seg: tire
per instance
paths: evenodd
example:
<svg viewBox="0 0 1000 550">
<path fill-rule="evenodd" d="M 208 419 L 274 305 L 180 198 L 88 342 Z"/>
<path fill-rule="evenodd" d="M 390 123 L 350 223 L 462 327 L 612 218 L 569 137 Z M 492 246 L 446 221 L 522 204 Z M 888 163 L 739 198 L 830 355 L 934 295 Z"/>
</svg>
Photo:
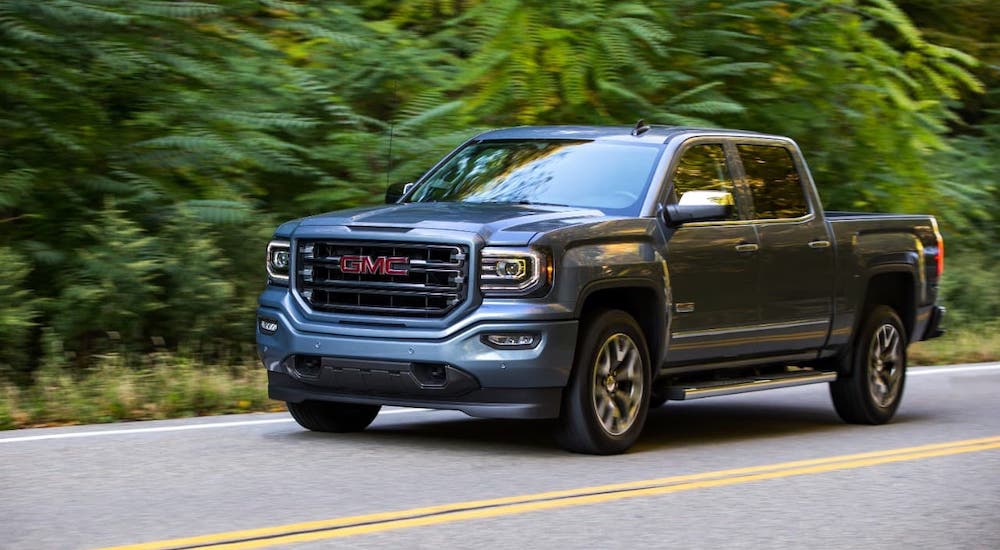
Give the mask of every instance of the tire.
<svg viewBox="0 0 1000 550">
<path fill-rule="evenodd" d="M 889 422 L 895 414 L 902 398 L 906 375 L 906 348 L 908 344 L 905 330 L 897 313 L 889 306 L 876 306 L 868 311 L 851 353 L 850 373 L 845 376 L 842 372 L 835 381 L 830 383 L 830 393 L 835 408 L 839 416 L 847 423 L 876 425 Z"/>
<path fill-rule="evenodd" d="M 306 401 L 299 403 L 286 402 L 288 410 L 299 425 L 311 431 L 324 432 L 354 432 L 363 430 L 370 425 L 380 411 L 381 405 L 367 405 L 331 402 Z"/>
<path fill-rule="evenodd" d="M 584 321 L 577 347 L 570 381 L 564 392 L 561 412 L 556 430 L 556 439 L 563 448 L 572 452 L 602 455 L 622 453 L 632 446 L 642 430 L 647 414 L 652 382 L 648 349 L 642 330 L 631 316 L 621 310 L 604 310 L 595 312 Z"/>
</svg>

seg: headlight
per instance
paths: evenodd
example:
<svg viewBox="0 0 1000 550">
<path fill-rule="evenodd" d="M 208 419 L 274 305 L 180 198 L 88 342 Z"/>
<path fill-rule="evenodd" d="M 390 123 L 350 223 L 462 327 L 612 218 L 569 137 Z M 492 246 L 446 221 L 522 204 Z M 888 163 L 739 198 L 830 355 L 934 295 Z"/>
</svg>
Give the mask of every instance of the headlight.
<svg viewBox="0 0 1000 550">
<path fill-rule="evenodd" d="M 533 293 L 547 286 L 551 281 L 551 264 L 546 255 L 539 251 L 531 249 L 508 249 L 495 247 L 483 249 L 480 273 L 480 288 L 485 296 L 521 296 Z"/>
<path fill-rule="evenodd" d="M 283 240 L 272 240 L 267 247 L 267 253 L 266 266 L 269 282 L 273 284 L 288 285 L 290 268 L 290 246 L 289 241 Z"/>
</svg>

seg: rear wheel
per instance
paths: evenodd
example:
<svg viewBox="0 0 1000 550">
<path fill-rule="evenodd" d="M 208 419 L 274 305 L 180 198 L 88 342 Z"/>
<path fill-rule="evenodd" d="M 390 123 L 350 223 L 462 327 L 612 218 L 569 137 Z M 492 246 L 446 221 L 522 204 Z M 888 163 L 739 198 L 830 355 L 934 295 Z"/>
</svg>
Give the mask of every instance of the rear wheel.
<svg viewBox="0 0 1000 550">
<path fill-rule="evenodd" d="M 299 403 L 286 402 L 289 411 L 298 424 L 309 430 L 323 432 L 351 432 L 364 430 L 376 417 L 381 407 L 380 405 L 367 405 L 331 402 L 306 401 Z"/>
<path fill-rule="evenodd" d="M 643 427 L 647 413 L 651 387 L 649 354 L 643 333 L 634 319 L 625 312 L 618 310 L 607 310 L 594 313 L 585 321 L 575 356 L 573 372 L 565 392 L 556 435 L 561 446 L 570 451 L 591 454 L 617 454 L 625 451 L 636 441 Z"/>
<path fill-rule="evenodd" d="M 830 384 L 830 392 L 837 413 L 845 422 L 863 424 L 882 424 L 888 422 L 894 415 L 902 398 L 906 372 L 906 333 L 898 314 L 889 306 L 878 306 L 870 310 L 857 337 L 857 342 L 851 353 L 850 375 L 841 374 L 838 379 Z"/>
</svg>

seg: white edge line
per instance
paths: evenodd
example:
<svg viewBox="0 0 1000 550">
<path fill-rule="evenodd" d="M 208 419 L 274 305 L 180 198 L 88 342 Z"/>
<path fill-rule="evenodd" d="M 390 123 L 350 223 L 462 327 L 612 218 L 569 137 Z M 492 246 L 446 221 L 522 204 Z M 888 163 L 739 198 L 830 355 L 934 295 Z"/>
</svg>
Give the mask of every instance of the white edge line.
<svg viewBox="0 0 1000 550">
<path fill-rule="evenodd" d="M 928 367 L 912 367 L 907 369 L 907 376 L 914 376 L 938 374 L 951 374 L 967 372 L 987 371 L 994 370 L 1000 370 L 1000 362 L 984 364 L 960 366 Z"/>
<path fill-rule="evenodd" d="M 92 437 L 135 434 L 168 432 L 220 428 L 276 424 L 293 422 L 293 418 L 277 418 L 245 421 L 223 422 L 217 422 L 202 424 L 109 430 L 104 430 L 40 435 L 5 438 L 0 438 L 0 444 L 7 443 Z M 379 415 L 398 414 L 428 411 L 433 409 L 417 408 L 386 410 Z"/>
</svg>

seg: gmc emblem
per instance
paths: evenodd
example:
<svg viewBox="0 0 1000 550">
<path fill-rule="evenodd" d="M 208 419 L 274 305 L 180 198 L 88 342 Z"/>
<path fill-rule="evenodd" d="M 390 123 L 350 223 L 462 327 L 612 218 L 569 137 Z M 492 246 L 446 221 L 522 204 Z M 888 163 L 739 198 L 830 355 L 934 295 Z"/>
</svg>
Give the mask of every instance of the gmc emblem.
<svg viewBox="0 0 1000 550">
<path fill-rule="evenodd" d="M 352 255 L 342 255 L 340 261 L 340 268 L 343 273 L 348 274 L 375 274 L 397 276 L 404 276 L 409 274 L 408 266 L 410 261 L 409 257 L 392 257 L 382 256 L 376 257 Z"/>
</svg>

